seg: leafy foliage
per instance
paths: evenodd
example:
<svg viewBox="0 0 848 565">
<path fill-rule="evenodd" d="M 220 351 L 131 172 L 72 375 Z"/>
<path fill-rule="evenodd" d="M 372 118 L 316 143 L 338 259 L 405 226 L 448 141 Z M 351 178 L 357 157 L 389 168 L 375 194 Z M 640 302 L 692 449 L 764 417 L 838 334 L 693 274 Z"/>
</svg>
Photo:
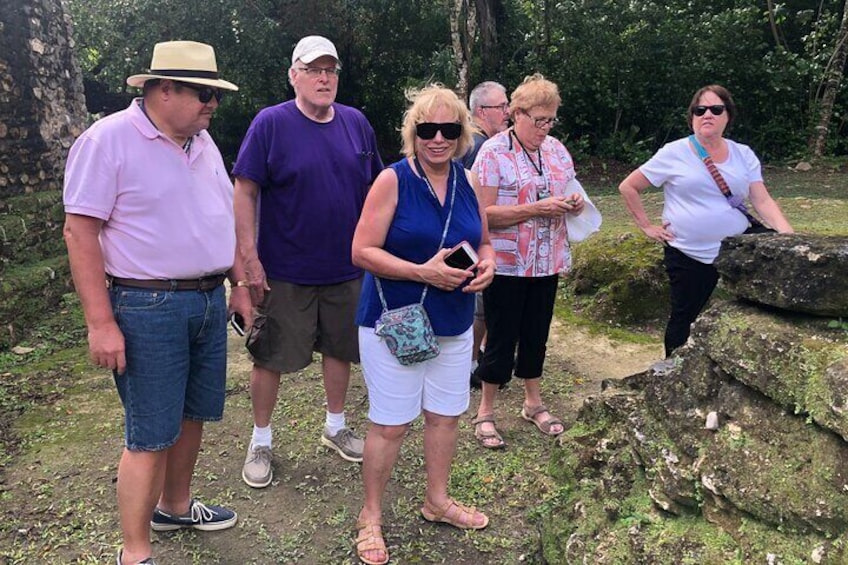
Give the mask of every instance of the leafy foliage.
<svg viewBox="0 0 848 565">
<path fill-rule="evenodd" d="M 586 153 L 631 162 L 642 161 L 664 143 L 687 134 L 685 111 L 694 90 L 706 84 L 718 82 L 733 91 L 741 113 L 730 135 L 752 146 L 767 160 L 802 156 L 814 120 L 825 68 L 832 53 L 844 2 L 833 0 L 789 0 L 777 5 L 770 18 L 765 6 L 745 0 L 717 0 L 708 4 L 687 0 L 563 0 L 489 0 L 498 14 L 497 76 L 481 76 L 482 52 L 472 52 L 470 84 L 495 79 L 512 89 L 527 75 L 538 70 L 559 84 L 563 96 L 562 123 L 553 133 Z M 145 68 L 154 42 L 172 39 L 195 39 L 215 45 L 223 75 L 242 88 L 222 104 L 212 130 L 228 160 L 233 159 L 243 134 L 256 110 L 292 96 L 285 77 L 291 50 L 298 38 L 311 33 L 325 34 L 337 43 L 343 67 L 338 101 L 361 108 L 373 123 L 384 158 L 396 157 L 399 145 L 397 130 L 405 106 L 404 89 L 435 81 L 454 87 L 456 80 L 449 30 L 449 4 L 444 0 L 330 0 L 318 3 L 301 0 L 211 0 L 197 4 L 168 0 L 68 0 L 76 28 L 76 44 L 87 82 L 128 94 L 124 78 Z M 829 147 L 833 153 L 847 153 L 845 99 L 836 103 Z"/>
</svg>

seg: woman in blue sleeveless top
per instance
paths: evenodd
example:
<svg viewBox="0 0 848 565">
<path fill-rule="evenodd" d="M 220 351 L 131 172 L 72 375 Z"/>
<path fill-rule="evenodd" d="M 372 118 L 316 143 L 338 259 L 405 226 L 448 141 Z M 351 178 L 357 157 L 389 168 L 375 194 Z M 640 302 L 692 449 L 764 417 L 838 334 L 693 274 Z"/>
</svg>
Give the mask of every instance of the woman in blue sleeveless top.
<svg viewBox="0 0 848 565">
<path fill-rule="evenodd" d="M 462 529 L 482 529 L 489 523 L 486 515 L 449 497 L 446 489 L 456 443 L 458 419 L 469 406 L 468 376 L 471 364 L 472 329 L 475 295 L 490 283 L 494 275 L 494 252 L 489 242 L 486 217 L 477 199 L 477 178 L 452 160 L 466 152 L 472 139 L 472 125 L 465 104 L 451 91 L 436 84 L 412 95 L 413 104 L 405 113 L 402 131 L 405 158 L 380 173 L 368 195 L 353 239 L 353 262 L 366 270 L 357 317 L 362 368 L 369 395 L 369 427 L 366 438 L 363 462 L 364 504 L 358 519 L 357 555 L 366 564 L 385 564 L 389 559 L 381 529 L 383 495 L 409 424 L 424 412 L 424 438 L 427 486 L 421 513 L 426 520 L 447 523 Z M 420 302 L 426 286 L 424 304 L 441 350 L 435 358 L 411 365 L 401 365 L 373 329 L 384 308 L 374 279 L 378 278 L 388 310 Z M 480 261 L 469 269 L 453 268 L 444 262 L 450 248 L 466 240 L 476 250 Z"/>
</svg>

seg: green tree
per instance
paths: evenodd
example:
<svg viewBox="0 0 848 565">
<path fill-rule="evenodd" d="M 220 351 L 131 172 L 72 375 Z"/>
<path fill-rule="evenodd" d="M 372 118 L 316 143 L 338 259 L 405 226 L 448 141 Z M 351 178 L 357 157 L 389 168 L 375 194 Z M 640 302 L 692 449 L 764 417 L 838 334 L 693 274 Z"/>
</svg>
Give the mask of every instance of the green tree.
<svg viewBox="0 0 848 565">
<path fill-rule="evenodd" d="M 161 0 L 68 0 L 76 27 L 76 42 L 88 85 L 100 85 L 116 94 L 129 95 L 123 79 L 147 66 L 154 42 L 173 39 L 194 39 L 214 44 L 223 74 L 242 89 L 225 101 L 211 127 L 226 157 L 232 159 L 252 117 L 261 108 L 292 96 L 286 77 L 291 49 L 301 36 L 316 33 L 332 38 L 339 50 L 343 67 L 338 100 L 362 109 L 374 125 L 384 158 L 395 158 L 399 145 L 397 129 L 405 106 L 404 90 L 434 81 L 461 88 L 491 78 L 512 89 L 527 75 L 539 71 L 559 84 L 563 95 L 562 124 L 553 133 L 581 151 L 632 162 L 644 159 L 664 143 L 687 133 L 685 111 L 692 93 L 704 84 L 721 83 L 733 92 L 741 112 L 731 136 L 751 145 L 767 160 L 806 154 L 808 137 L 818 119 L 826 72 L 845 65 L 827 65 L 836 48 L 844 0 L 789 0 L 754 4 L 748 0 L 715 0 L 707 4 L 693 0 L 501 0 L 329 0 L 319 3 L 303 0 L 210 0 L 201 4 Z M 840 85 L 829 90 L 833 107 L 825 149 L 845 154 L 845 102 Z M 450 10 L 457 16 L 451 37 Z"/>
</svg>

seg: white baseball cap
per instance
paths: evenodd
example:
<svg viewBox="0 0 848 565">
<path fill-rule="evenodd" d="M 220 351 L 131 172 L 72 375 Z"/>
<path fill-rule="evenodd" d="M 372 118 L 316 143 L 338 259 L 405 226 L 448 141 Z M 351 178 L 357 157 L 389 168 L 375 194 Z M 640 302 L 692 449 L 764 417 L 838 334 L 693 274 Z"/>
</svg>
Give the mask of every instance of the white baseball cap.
<svg viewBox="0 0 848 565">
<path fill-rule="evenodd" d="M 308 64 L 317 59 L 323 56 L 331 56 L 338 62 L 339 58 L 334 44 L 326 38 L 321 36 L 313 35 L 302 38 L 295 47 L 292 54 L 292 65 L 295 61 L 299 60 L 305 64 Z"/>
</svg>

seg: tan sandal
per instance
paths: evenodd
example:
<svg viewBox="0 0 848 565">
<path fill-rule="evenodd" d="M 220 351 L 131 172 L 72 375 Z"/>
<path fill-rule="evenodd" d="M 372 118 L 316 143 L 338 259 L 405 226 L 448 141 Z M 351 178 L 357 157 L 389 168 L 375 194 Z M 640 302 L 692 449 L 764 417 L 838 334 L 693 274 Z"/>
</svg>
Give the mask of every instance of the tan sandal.
<svg viewBox="0 0 848 565">
<path fill-rule="evenodd" d="M 359 531 L 356 541 L 357 556 L 361 562 L 367 565 L 384 565 L 389 562 L 389 556 L 381 530 L 381 521 L 376 521 L 358 520 L 356 526 Z M 364 554 L 370 551 L 382 551 L 385 556 L 382 560 L 375 560 L 364 557 Z"/>
<path fill-rule="evenodd" d="M 422 517 L 429 522 L 444 523 L 448 524 L 460 529 L 471 529 L 478 530 L 483 529 L 489 524 L 489 518 L 474 507 L 470 507 L 457 502 L 453 499 L 449 499 L 445 506 L 440 509 L 435 510 L 429 507 L 426 501 L 421 510 Z M 479 525 L 474 525 L 474 519 L 477 514 L 483 517 L 483 523 Z"/>
<path fill-rule="evenodd" d="M 555 437 L 564 432 L 564 425 L 562 421 L 552 415 L 544 405 L 540 405 L 530 409 L 525 406 L 522 407 L 521 416 L 523 419 L 534 424 L 543 434 Z M 550 418 L 541 422 L 537 421 L 534 417 L 546 412 L 549 414 Z M 562 430 L 559 432 L 551 432 L 551 428 L 556 425 L 562 426 Z"/>
<path fill-rule="evenodd" d="M 506 444 L 502 437 L 497 430 L 491 432 L 483 431 L 480 424 L 489 423 L 495 424 L 495 420 L 493 414 L 482 415 L 472 419 L 472 423 L 475 427 L 475 437 L 477 441 L 483 448 L 496 450 L 505 448 Z M 495 442 L 487 443 L 488 440 L 496 440 Z"/>
</svg>

